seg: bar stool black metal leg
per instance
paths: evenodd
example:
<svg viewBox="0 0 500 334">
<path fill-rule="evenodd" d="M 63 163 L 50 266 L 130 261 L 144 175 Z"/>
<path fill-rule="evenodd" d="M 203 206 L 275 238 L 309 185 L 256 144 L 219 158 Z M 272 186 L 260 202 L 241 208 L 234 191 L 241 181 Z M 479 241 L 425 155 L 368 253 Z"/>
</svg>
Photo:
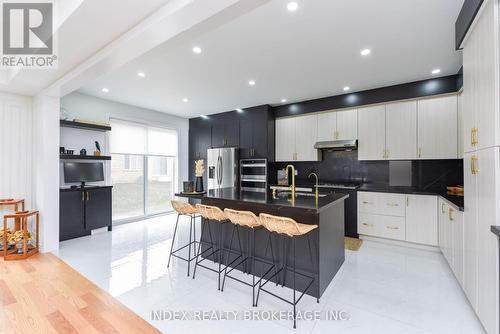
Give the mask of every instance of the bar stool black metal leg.
<svg viewBox="0 0 500 334">
<path fill-rule="evenodd" d="M 294 323 L 294 329 L 296 329 L 296 269 L 295 262 L 296 257 L 295 250 L 295 239 L 296 238 L 292 237 L 293 251 L 293 303 Z M 285 270 L 286 272 L 286 267 Z"/>
<path fill-rule="evenodd" d="M 175 227 L 174 230 L 174 234 L 172 240 L 171 248 L 167 265 L 167 269 L 168 268 L 171 260 L 174 244 L 177 230 L 178 226 L 178 225 L 180 214 L 178 214 Z"/>
<path fill-rule="evenodd" d="M 255 233 L 255 229 L 252 229 L 252 234 L 251 239 L 248 244 L 249 244 L 249 254 L 251 262 L 252 282 L 252 305 L 254 308 L 255 304 L 255 264 L 254 255 L 255 247 L 254 249 Z"/>
<path fill-rule="evenodd" d="M 196 270 L 198 265 L 199 257 L 200 256 L 202 243 L 200 242 L 198 246 L 198 249 L 197 254 L 195 260 L 195 264 L 193 272 L 193 279 L 195 279 Z M 205 225 L 208 223 L 202 218 L 201 222 L 201 226 L 200 241 L 201 241 L 205 227 Z M 211 247 L 213 247 L 213 244 L 211 239 Z M 210 240 L 211 238 L 211 233 L 210 235 Z"/>
<path fill-rule="evenodd" d="M 192 234 L 193 224 L 193 218 L 191 214 L 190 220 L 190 224 L 189 239 L 188 256 L 188 266 L 187 275 L 188 277 L 190 276 L 190 272 L 191 254 Z"/>
<path fill-rule="evenodd" d="M 221 286 L 220 290 L 223 291 L 225 283 L 225 281 L 227 273 L 227 266 L 230 262 L 230 258 L 232 250 L 232 246 L 235 232 L 236 228 L 237 230 L 237 225 L 233 225 L 230 241 L 229 248 L 227 252 L 227 260 L 225 261 L 226 267 L 224 270 L 224 274 L 222 284 L 222 288 Z M 221 271 L 219 265 L 219 277 Z"/>
<path fill-rule="evenodd" d="M 283 276 L 282 287 L 284 287 L 286 283 L 287 270 L 288 260 L 288 252 L 287 252 L 289 247 L 288 237 L 284 236 L 282 236 L 283 240 L 283 258 L 284 263 L 282 268 L 284 268 Z"/>
</svg>

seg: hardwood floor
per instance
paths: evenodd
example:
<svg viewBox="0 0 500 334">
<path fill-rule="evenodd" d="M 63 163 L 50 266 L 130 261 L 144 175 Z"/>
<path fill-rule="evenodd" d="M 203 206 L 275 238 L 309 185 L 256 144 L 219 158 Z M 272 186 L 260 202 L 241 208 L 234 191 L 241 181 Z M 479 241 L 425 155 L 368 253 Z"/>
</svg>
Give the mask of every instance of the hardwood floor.
<svg viewBox="0 0 500 334">
<path fill-rule="evenodd" d="M 28 259 L 20 261 L 5 261 L 0 258 L 0 333 L 148 333 L 160 333 L 156 329 L 123 305 L 106 292 L 102 290 L 55 256 L 51 254 L 38 254 Z"/>
</svg>

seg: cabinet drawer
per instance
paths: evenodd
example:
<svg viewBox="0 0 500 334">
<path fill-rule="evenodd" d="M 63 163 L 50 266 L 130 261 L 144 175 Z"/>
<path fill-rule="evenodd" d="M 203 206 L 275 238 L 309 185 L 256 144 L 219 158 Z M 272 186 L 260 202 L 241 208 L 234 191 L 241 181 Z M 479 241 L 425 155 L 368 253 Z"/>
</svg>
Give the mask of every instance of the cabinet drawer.
<svg viewBox="0 0 500 334">
<path fill-rule="evenodd" d="M 364 213 L 386 215 L 404 217 L 405 215 L 405 195 L 403 194 L 380 193 L 370 192 L 358 192 L 358 211 Z"/>
<path fill-rule="evenodd" d="M 405 218 L 403 217 L 386 216 L 382 216 L 379 224 L 380 232 L 380 236 L 386 238 L 390 239 L 405 240 Z"/>
<path fill-rule="evenodd" d="M 378 224 L 379 218 L 377 215 L 367 214 L 359 214 L 358 217 L 358 233 L 364 235 L 375 236 L 379 236 L 378 230 L 379 232 Z"/>
<path fill-rule="evenodd" d="M 378 200 L 377 193 L 369 192 L 358 192 L 358 211 L 361 213 L 367 213 L 374 214 L 378 213 Z"/>
</svg>

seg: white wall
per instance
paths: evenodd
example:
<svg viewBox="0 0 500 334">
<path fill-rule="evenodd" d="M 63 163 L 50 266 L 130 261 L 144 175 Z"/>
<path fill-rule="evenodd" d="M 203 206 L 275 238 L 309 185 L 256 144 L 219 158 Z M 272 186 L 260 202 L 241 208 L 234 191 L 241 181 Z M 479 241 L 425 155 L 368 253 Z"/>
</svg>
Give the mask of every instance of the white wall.
<svg viewBox="0 0 500 334">
<path fill-rule="evenodd" d="M 32 98 L 0 92 L 0 198 L 7 198 L 26 199 L 26 209 L 35 209 L 34 179 L 33 162 L 34 149 Z M 0 210 L 0 218 L 3 217 L 1 209 Z"/>
<path fill-rule="evenodd" d="M 182 118 L 151 110 L 98 98 L 78 93 L 71 93 L 61 99 L 61 106 L 66 109 L 69 119 L 79 118 L 96 121 L 110 122 L 110 118 L 115 118 L 132 121 L 155 126 L 177 130 L 179 138 L 178 143 L 179 183 L 178 189 L 181 189 L 181 182 L 188 179 L 188 137 L 189 123 L 187 118 Z"/>
</svg>

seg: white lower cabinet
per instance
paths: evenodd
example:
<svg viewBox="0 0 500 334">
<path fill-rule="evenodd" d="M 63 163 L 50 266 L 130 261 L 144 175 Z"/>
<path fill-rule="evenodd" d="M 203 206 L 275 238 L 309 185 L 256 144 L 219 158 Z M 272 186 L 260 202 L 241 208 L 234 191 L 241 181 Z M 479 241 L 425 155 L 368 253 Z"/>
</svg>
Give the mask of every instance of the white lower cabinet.
<svg viewBox="0 0 500 334">
<path fill-rule="evenodd" d="M 457 279 L 462 287 L 464 287 L 464 232 L 463 213 L 456 210 L 443 199 L 439 199 L 439 246 L 444 256 Z"/>
<path fill-rule="evenodd" d="M 437 246 L 438 242 L 437 209 L 437 196 L 415 195 L 411 195 L 387 193 L 365 192 L 358 192 L 358 233 L 363 235 L 380 237 L 390 239 L 406 241 L 422 244 Z"/>
<path fill-rule="evenodd" d="M 438 233 L 437 196 L 421 195 L 406 195 L 406 241 L 435 246 L 438 246 Z"/>
</svg>

